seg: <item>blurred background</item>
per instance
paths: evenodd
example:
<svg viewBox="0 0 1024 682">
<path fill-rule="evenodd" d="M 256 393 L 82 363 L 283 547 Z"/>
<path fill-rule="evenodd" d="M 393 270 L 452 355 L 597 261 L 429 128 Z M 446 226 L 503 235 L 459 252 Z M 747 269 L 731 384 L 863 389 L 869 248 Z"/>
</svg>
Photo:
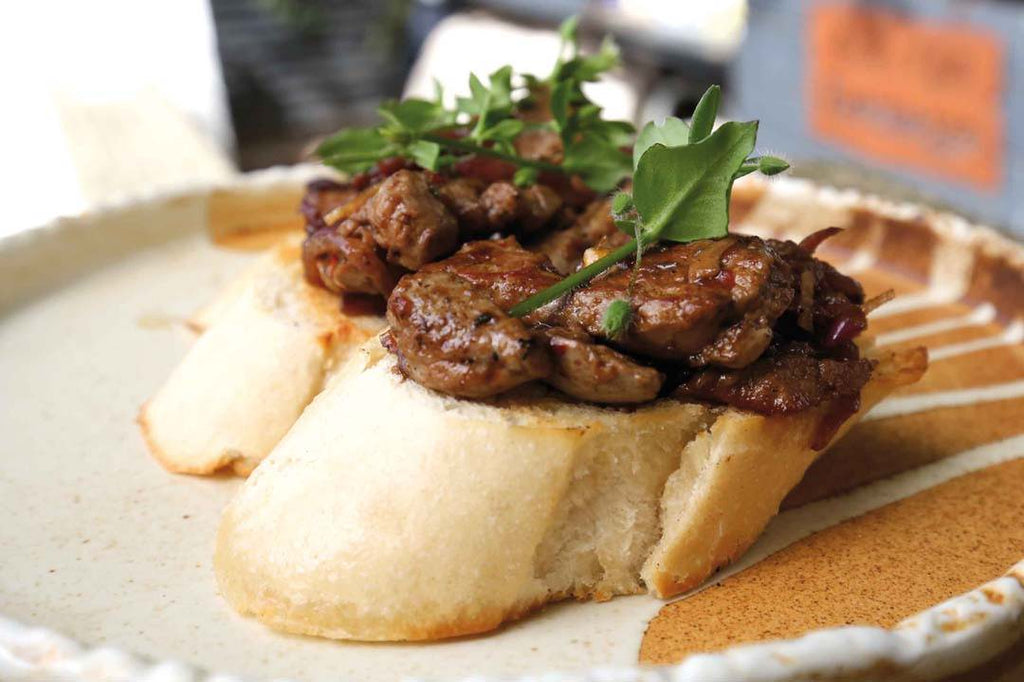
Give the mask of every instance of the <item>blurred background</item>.
<svg viewBox="0 0 1024 682">
<path fill-rule="evenodd" d="M 524 71 L 547 74 L 558 47 L 555 29 L 566 16 L 580 14 L 583 45 L 594 48 L 604 34 L 612 35 L 622 48 L 623 67 L 590 93 L 612 117 L 641 121 L 689 111 L 708 84 L 722 83 L 726 117 L 762 119 L 759 147 L 793 160 L 795 174 L 943 206 L 1024 237 L 1024 3 L 994 0 L 349 0 L 34 0 L 0 5 L 0 53 L 6 93 L 0 119 L 5 158 L 0 171 L 6 203 L 0 235 L 143 194 L 229 179 L 236 173 L 307 160 L 315 140 L 343 126 L 370 124 L 382 99 L 431 92 L 434 76 L 451 92 L 464 92 L 469 72 L 486 73 L 507 62 Z"/>
</svg>

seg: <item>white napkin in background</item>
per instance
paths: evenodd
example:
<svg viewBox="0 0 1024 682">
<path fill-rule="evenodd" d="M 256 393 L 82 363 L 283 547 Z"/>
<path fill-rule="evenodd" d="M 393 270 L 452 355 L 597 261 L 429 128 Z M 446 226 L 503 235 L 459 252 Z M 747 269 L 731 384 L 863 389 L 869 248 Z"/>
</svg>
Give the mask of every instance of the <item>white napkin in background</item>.
<svg viewBox="0 0 1024 682">
<path fill-rule="evenodd" d="M 101 203 L 119 200 L 144 191 L 158 191 L 193 183 L 224 178 L 234 171 L 227 155 L 233 140 L 216 48 L 212 18 L 206 0 L 145 1 L 137 0 L 37 0 L 0 3 L 0 74 L 4 91 L 0 113 L 0 185 L 5 200 L 0 236 L 23 230 L 61 215 L 74 215 Z"/>
<path fill-rule="evenodd" d="M 509 63 L 516 71 L 547 77 L 557 57 L 559 38 L 555 31 L 525 28 L 481 14 L 455 14 L 441 21 L 428 36 L 406 82 L 404 95 L 431 98 L 434 94 L 433 79 L 438 80 L 443 85 L 448 103 L 454 103 L 454 97 L 469 95 L 468 79 L 471 72 L 486 80 L 488 74 Z M 586 84 L 586 94 L 604 108 L 605 118 L 634 121 L 640 98 L 639 78 L 628 78 L 620 73 L 607 75 L 600 83 Z"/>
</svg>

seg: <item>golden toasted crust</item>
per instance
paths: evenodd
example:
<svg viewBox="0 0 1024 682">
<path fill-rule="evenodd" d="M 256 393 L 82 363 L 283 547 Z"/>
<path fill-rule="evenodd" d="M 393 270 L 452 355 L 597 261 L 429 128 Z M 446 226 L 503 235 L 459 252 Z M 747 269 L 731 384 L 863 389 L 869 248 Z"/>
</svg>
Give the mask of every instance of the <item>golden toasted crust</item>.
<svg viewBox="0 0 1024 682">
<path fill-rule="evenodd" d="M 336 297 L 304 281 L 295 237 L 282 241 L 259 260 L 221 299 L 222 303 L 206 313 L 204 325 L 209 325 L 155 396 L 141 407 L 138 422 L 153 456 L 167 469 L 176 473 L 207 474 L 230 468 L 235 474 L 246 475 L 262 460 L 321 388 L 325 372 L 380 328 L 384 321 L 378 318 L 348 318 L 340 313 Z"/>
<path fill-rule="evenodd" d="M 769 520 L 776 514 L 784 497 L 798 483 L 809 465 L 822 453 L 809 447 L 817 427 L 831 406 L 827 404 L 795 415 L 769 417 L 728 409 L 712 425 L 688 445 L 682 460 L 700 462 L 697 475 L 689 478 L 683 468 L 669 479 L 662 500 L 663 536 L 642 570 L 646 585 L 658 596 L 669 597 L 694 588 L 720 567 L 736 559 L 756 540 Z M 863 388 L 859 413 L 842 425 L 832 442 L 841 437 L 862 415 L 897 387 L 917 382 L 927 368 L 927 353 L 922 347 L 904 351 L 875 353 L 878 364 L 869 383 Z"/>
<path fill-rule="evenodd" d="M 214 566 L 222 593 L 235 608 L 281 630 L 345 639 L 416 640 L 480 633 L 552 600 L 568 597 L 602 598 L 649 589 L 659 595 L 675 593 L 737 555 L 755 539 L 815 454 L 807 447 L 821 411 L 776 420 L 666 399 L 631 411 L 569 403 L 549 394 L 522 394 L 491 403 L 464 401 L 436 394 L 395 374 L 393 359 L 371 341 L 330 382 L 226 509 L 218 535 Z M 865 410 L 900 383 L 913 380 L 923 369 L 923 354 L 884 355 L 863 399 Z"/>
</svg>

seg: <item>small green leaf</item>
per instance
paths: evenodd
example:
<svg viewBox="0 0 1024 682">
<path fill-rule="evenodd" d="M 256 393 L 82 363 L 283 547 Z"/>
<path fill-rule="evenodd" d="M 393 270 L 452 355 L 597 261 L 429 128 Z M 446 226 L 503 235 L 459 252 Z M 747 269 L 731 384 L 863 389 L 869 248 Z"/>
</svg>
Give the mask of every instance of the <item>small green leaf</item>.
<svg viewBox="0 0 1024 682">
<path fill-rule="evenodd" d="M 584 136 L 568 145 L 564 151 L 563 167 L 581 178 L 592 189 L 601 193 L 614 189 L 630 172 L 630 157 L 618 147 L 599 137 Z"/>
<path fill-rule="evenodd" d="M 315 153 L 322 159 L 324 163 L 345 172 L 359 172 L 370 167 L 379 160 L 398 154 L 401 148 L 386 137 L 378 129 L 368 128 L 352 128 L 343 130 L 322 141 Z"/>
<path fill-rule="evenodd" d="M 632 196 L 624 192 L 618 192 L 612 199 L 611 209 L 613 214 L 618 215 L 624 214 L 633 208 L 633 201 Z"/>
<path fill-rule="evenodd" d="M 674 147 L 655 144 L 646 150 L 639 161 L 634 178 L 633 198 L 650 237 L 682 242 L 724 236 L 728 229 L 728 194 L 735 176 L 752 150 L 756 141 L 757 121 L 743 123 L 733 122 L 725 123 L 699 143 Z"/>
<path fill-rule="evenodd" d="M 721 92 L 720 86 L 712 85 L 704 94 L 696 106 L 691 121 L 689 143 L 697 143 L 709 136 L 712 131 L 717 115 Z"/>
<path fill-rule="evenodd" d="M 406 151 L 419 166 L 429 170 L 436 171 L 438 167 L 438 161 L 441 149 L 440 145 L 433 142 L 421 140 L 417 140 L 406 147 Z"/>
<path fill-rule="evenodd" d="M 790 164 L 784 160 L 780 158 L 772 156 L 762 156 L 757 161 L 757 167 L 758 171 L 767 176 L 771 176 L 785 171 L 790 168 Z"/>
<path fill-rule="evenodd" d="M 559 35 L 563 45 L 575 45 L 577 38 L 579 19 L 578 15 L 571 15 L 562 22 L 559 27 Z"/>
<path fill-rule="evenodd" d="M 396 132 L 402 132 L 414 135 L 451 124 L 453 120 L 452 115 L 436 102 L 421 99 L 411 98 L 400 101 L 393 100 L 383 103 L 378 109 L 378 113 L 388 122 L 387 129 Z"/>
<path fill-rule="evenodd" d="M 556 131 L 560 132 L 567 131 L 569 123 L 570 112 L 569 99 L 571 95 L 571 90 L 572 84 L 568 81 L 559 81 L 553 85 L 549 100 L 549 105 Z"/>
<path fill-rule="evenodd" d="M 620 51 L 617 45 L 610 36 L 605 36 L 597 54 L 581 58 L 575 72 L 575 78 L 580 81 L 592 82 L 598 80 L 603 73 L 616 67 L 619 63 Z"/>
<path fill-rule="evenodd" d="M 622 299 L 618 299 L 611 302 L 605 310 L 602 319 L 602 328 L 606 335 L 613 339 L 621 338 L 627 331 L 633 315 L 633 309 L 629 301 Z"/>
<path fill-rule="evenodd" d="M 523 166 L 516 170 L 513 177 L 513 181 L 516 186 L 522 187 L 535 184 L 539 174 L 537 168 L 527 167 Z"/>
<path fill-rule="evenodd" d="M 511 141 L 525 128 L 525 123 L 518 119 L 503 119 L 493 126 L 483 131 L 479 139 Z"/>
<path fill-rule="evenodd" d="M 667 117 L 660 126 L 651 121 L 640 131 L 633 148 L 633 167 L 637 166 L 642 155 L 652 144 L 661 144 L 667 147 L 674 147 L 689 143 L 690 129 L 684 121 L 675 117 Z"/>
</svg>

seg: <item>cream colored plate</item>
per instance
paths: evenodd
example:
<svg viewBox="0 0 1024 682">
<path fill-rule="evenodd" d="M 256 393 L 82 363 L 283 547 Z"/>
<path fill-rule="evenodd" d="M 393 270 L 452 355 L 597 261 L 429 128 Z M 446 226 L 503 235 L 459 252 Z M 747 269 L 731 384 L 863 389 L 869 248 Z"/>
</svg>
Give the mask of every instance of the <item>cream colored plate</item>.
<svg viewBox="0 0 1024 682">
<path fill-rule="evenodd" d="M 616 666 L 622 679 L 636 679 L 635 664 L 643 629 L 663 604 L 650 597 L 619 598 L 608 603 L 560 604 L 490 636 L 426 645 L 372 645 L 346 644 L 282 635 L 235 615 L 218 596 L 209 563 L 219 511 L 239 485 L 232 477 L 207 479 L 167 475 L 147 454 L 134 423 L 136 411 L 180 359 L 190 339 L 182 322 L 253 256 L 214 248 L 205 231 L 208 191 L 196 191 L 173 197 L 152 198 L 64 221 L 0 242 L 0 428 L 3 442 L 0 497 L 0 679 L 184 679 L 194 679 L 183 664 L 152 667 L 147 661 L 170 660 L 259 679 L 282 677 L 299 680 L 389 680 L 407 676 L 450 678 L 479 674 L 502 676 Z M 885 654 L 909 661 L 943 652 L 944 669 L 961 667 L 1003 648 L 1021 619 L 1024 590 L 1016 579 L 1004 578 L 995 585 L 1007 597 L 999 608 L 967 599 L 945 615 L 926 616 L 910 635 L 865 628 L 823 632 L 810 644 L 769 645 L 693 659 L 674 673 L 679 680 L 756 670 L 781 680 L 800 670 L 830 670 L 843 655 L 865 665 Z M 746 565 L 812 531 L 955 475 L 942 462 L 813 510 L 799 509 L 784 513 L 743 561 Z M 309 170 L 270 172 L 238 181 L 243 192 L 255 197 L 267 187 L 299 187 Z M 945 636 L 937 618 L 965 618 L 981 607 L 991 615 Z M 959 464 L 963 471 L 1021 454 L 1003 449 Z M 792 665 L 778 666 L 779 645 L 800 653 Z M 110 647 L 139 657 L 94 647 Z"/>
</svg>

